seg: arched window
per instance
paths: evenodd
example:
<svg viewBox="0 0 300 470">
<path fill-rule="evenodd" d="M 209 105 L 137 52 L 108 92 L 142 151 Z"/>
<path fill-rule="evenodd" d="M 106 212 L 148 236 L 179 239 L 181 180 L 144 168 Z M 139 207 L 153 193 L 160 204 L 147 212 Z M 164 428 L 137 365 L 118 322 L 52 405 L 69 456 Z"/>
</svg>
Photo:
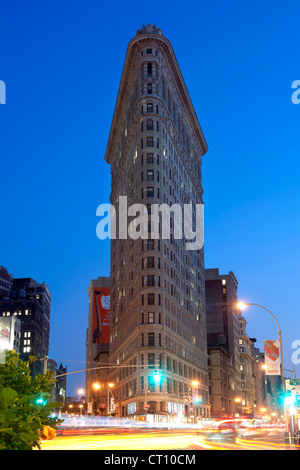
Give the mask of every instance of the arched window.
<svg viewBox="0 0 300 470">
<path fill-rule="evenodd" d="M 149 119 L 147 121 L 147 130 L 153 130 L 153 120 Z"/>
</svg>

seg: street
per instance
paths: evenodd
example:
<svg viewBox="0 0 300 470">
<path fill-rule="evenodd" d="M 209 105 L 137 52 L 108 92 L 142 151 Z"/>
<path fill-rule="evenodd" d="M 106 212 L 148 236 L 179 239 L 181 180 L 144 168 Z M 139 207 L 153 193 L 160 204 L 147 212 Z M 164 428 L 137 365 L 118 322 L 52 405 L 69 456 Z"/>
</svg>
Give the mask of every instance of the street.
<svg viewBox="0 0 300 470">
<path fill-rule="evenodd" d="M 167 431 L 151 430 L 140 430 L 134 431 L 130 430 L 120 433 L 118 429 L 113 429 L 109 430 L 97 430 L 92 432 L 80 430 L 80 433 L 70 431 L 68 435 L 58 435 L 53 440 L 41 441 L 41 450 L 100 450 L 110 452 L 116 450 L 121 450 L 125 451 L 132 450 L 181 450 L 186 451 L 209 450 L 299 450 L 300 446 L 294 445 L 285 445 L 283 439 L 283 432 L 280 430 L 258 430 L 249 434 L 246 433 L 234 442 L 226 441 L 226 439 L 218 440 L 208 439 L 202 432 L 186 430 Z"/>
</svg>

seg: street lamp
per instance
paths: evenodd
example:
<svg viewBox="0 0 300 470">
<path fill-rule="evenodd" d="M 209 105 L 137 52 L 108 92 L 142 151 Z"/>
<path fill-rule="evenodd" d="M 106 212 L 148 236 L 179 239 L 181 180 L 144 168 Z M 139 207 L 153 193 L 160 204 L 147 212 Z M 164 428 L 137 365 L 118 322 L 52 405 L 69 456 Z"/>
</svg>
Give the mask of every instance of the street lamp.
<svg viewBox="0 0 300 470">
<path fill-rule="evenodd" d="M 282 339 L 281 330 L 280 330 L 278 322 L 276 318 L 272 312 L 266 308 L 258 304 L 254 303 L 249 303 L 239 302 L 238 301 L 237 306 L 240 310 L 244 310 L 246 307 L 251 306 L 256 306 L 261 308 L 268 312 L 274 319 L 276 323 L 279 337 L 280 344 L 281 362 L 281 371 L 282 383 L 283 391 L 285 394 L 285 384 L 284 369 L 283 356 Z"/>
<path fill-rule="evenodd" d="M 244 302 L 237 302 L 237 307 L 241 310 L 243 310 L 249 306 L 256 306 L 261 308 L 268 312 L 273 318 L 275 320 L 277 328 L 279 339 L 280 345 L 281 367 L 281 372 L 282 384 L 283 392 L 285 395 L 286 391 L 285 381 L 284 370 L 283 352 L 282 341 L 282 337 L 281 330 L 280 330 L 278 322 L 274 314 L 269 310 L 260 304 Z M 288 426 L 287 419 L 286 410 L 284 407 L 285 423 L 285 430 L 287 436 L 288 430 Z"/>
<path fill-rule="evenodd" d="M 111 382 L 107 384 L 107 407 L 108 405 L 107 411 L 107 415 L 111 414 L 110 413 L 110 398 L 109 393 L 111 393 L 112 397 L 113 400 L 112 388 L 114 387 L 114 383 Z"/>
<path fill-rule="evenodd" d="M 198 388 L 199 384 L 200 383 L 196 380 L 193 380 L 191 383 L 192 388 Z"/>
<path fill-rule="evenodd" d="M 107 388 L 107 415 L 109 415 L 110 411 L 110 398 L 109 393 L 111 393 L 113 399 L 113 397 L 112 390 L 111 390 L 114 386 L 115 384 L 112 382 L 110 382 L 106 385 L 103 386 L 106 388 Z M 101 388 L 101 384 L 98 382 L 94 382 L 93 385 L 92 385 L 95 390 L 99 390 Z"/>
<path fill-rule="evenodd" d="M 95 409 L 95 414 L 98 414 L 96 413 L 97 409 L 97 401 L 99 400 L 98 393 L 96 393 L 96 395 L 94 398 L 93 394 L 91 394 L 92 398 L 92 414 L 94 411 L 94 407 Z M 94 382 L 93 384 L 92 382 L 92 388 L 97 392 L 99 391 L 101 387 L 101 386 L 98 382 Z"/>
<path fill-rule="evenodd" d="M 196 415 L 194 405 L 202 403 L 201 402 L 201 400 L 199 396 L 199 390 L 200 382 L 197 380 L 192 380 L 190 384 L 191 390 L 191 395 L 190 400 L 191 398 L 190 405 L 190 412 L 192 411 L 195 417 L 195 415 Z M 191 420 L 191 416 L 190 414 L 190 418 Z"/>
</svg>

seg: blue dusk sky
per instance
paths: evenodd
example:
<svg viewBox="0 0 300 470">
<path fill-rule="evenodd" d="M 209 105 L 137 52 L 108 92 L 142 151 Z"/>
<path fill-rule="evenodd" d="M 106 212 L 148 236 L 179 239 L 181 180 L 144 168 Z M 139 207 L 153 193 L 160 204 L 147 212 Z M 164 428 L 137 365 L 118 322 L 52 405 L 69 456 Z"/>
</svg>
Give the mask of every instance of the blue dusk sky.
<svg viewBox="0 0 300 470">
<path fill-rule="evenodd" d="M 110 273 L 109 241 L 96 238 L 96 207 L 109 202 L 111 178 L 110 167 L 104 160 L 104 156 L 128 43 L 144 23 L 156 24 L 171 42 L 209 148 L 203 159 L 203 180 L 205 211 L 205 268 L 219 268 L 221 274 L 233 270 L 238 280 L 239 299 L 263 305 L 274 313 L 282 330 L 285 367 L 292 370 L 293 343 L 300 339 L 299 312 L 300 261 L 299 257 L 300 157 L 300 106 L 292 102 L 292 83 L 300 78 L 300 5 L 298 1 L 281 2 L 273 1 L 176 1 L 128 2 L 72 1 L 2 1 L 0 35 L 0 79 L 6 84 L 6 105 L 0 106 L 1 204 L 0 261 L 15 277 L 30 277 L 48 284 L 52 295 L 50 345 L 50 357 L 68 366 L 68 372 L 85 369 L 85 338 L 88 316 L 88 288 L 90 280 Z M 257 338 L 257 346 L 263 349 L 264 339 L 277 339 L 276 324 L 270 315 L 258 308 L 249 308 L 246 314 L 248 336 Z M 67 395 L 75 395 L 77 388 L 86 385 L 83 373 L 69 376 Z M 296 365 L 296 374 L 300 376 L 300 366 Z"/>
</svg>

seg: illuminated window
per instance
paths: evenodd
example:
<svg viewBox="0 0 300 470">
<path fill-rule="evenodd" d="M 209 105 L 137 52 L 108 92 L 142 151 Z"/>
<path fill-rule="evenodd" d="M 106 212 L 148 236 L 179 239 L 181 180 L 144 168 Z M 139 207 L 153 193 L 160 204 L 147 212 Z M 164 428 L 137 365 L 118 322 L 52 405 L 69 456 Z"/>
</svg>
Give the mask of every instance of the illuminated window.
<svg viewBox="0 0 300 470">
<path fill-rule="evenodd" d="M 154 312 L 149 312 L 148 315 L 148 323 L 154 323 Z"/>
<path fill-rule="evenodd" d="M 147 180 L 149 181 L 154 180 L 154 170 L 147 170 Z"/>
</svg>

